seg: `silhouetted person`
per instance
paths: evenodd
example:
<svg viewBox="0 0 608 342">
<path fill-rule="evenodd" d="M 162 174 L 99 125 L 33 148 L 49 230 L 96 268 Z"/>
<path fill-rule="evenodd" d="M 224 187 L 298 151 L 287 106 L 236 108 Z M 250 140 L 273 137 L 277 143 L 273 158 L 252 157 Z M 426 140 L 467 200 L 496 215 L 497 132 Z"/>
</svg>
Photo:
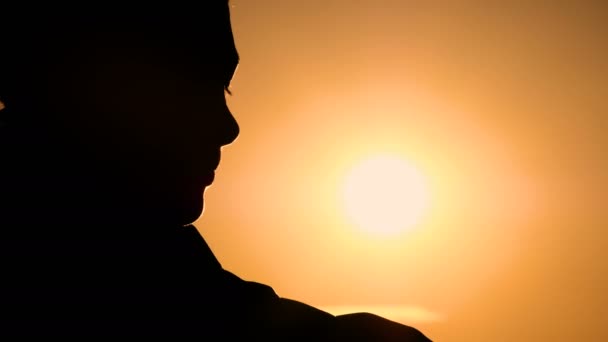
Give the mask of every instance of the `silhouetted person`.
<svg viewBox="0 0 608 342">
<path fill-rule="evenodd" d="M 80 9 L 78 16 L 54 7 L 33 13 L 22 8 L 3 11 L 0 27 L 0 98 L 6 107 L 0 112 L 0 209 L 1 258 L 0 279 L 2 322 L 1 334 L 32 336 L 168 337 L 172 340 L 191 338 L 202 341 L 246 337 L 265 340 L 305 336 L 312 340 L 366 340 L 428 341 L 419 331 L 366 313 L 336 317 L 302 303 L 278 297 L 269 286 L 243 280 L 223 269 L 192 223 L 202 214 L 204 188 L 212 183 L 222 146 L 232 143 L 240 130 L 226 105 L 225 94 L 239 59 L 232 36 L 227 0 L 201 1 L 199 7 L 173 12 L 165 6 L 109 11 Z"/>
</svg>

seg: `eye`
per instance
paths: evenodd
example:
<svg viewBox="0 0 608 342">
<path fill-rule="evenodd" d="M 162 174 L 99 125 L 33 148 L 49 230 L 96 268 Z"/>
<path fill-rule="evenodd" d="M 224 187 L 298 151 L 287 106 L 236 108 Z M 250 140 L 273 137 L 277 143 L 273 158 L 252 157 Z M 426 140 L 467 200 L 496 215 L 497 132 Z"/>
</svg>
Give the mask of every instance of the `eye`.
<svg viewBox="0 0 608 342">
<path fill-rule="evenodd" d="M 229 94 L 227 95 L 232 96 L 232 92 L 229 87 L 230 86 L 225 86 L 224 89 L 225 94 Z"/>
</svg>

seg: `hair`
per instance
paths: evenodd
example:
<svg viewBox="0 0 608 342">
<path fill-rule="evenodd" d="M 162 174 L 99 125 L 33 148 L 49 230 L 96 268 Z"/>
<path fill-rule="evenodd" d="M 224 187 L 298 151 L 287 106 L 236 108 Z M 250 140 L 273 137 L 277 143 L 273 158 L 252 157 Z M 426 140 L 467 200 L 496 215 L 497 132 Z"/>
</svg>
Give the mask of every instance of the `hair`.
<svg viewBox="0 0 608 342">
<path fill-rule="evenodd" d="M 79 7 L 70 3 L 68 10 L 52 2 L 47 8 L 37 7 L 35 12 L 25 6 L 15 6 L 3 9 L 3 16 L 0 21 L 0 100 L 6 108 L 0 110 L 0 124 L 25 118 L 39 111 L 36 100 L 44 98 L 44 93 L 50 83 L 49 74 L 50 66 L 60 62 L 64 52 L 77 47 L 78 43 L 89 36 L 105 31 L 136 30 L 148 32 L 162 38 L 169 31 L 178 29 L 184 32 L 197 30 L 197 38 L 203 43 L 206 37 L 200 36 L 200 32 L 212 32 L 225 27 L 218 27 L 217 22 L 229 22 L 229 0 L 207 0 L 194 3 L 194 8 L 182 7 L 168 8 L 165 3 L 156 5 L 152 2 L 141 7 L 125 8 L 103 8 Z"/>
</svg>

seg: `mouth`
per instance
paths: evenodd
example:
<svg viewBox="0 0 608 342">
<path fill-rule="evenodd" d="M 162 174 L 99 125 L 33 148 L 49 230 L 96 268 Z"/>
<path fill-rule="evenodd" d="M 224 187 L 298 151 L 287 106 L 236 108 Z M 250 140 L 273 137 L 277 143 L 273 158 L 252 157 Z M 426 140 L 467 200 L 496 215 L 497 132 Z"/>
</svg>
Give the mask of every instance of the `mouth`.
<svg viewBox="0 0 608 342">
<path fill-rule="evenodd" d="M 218 149 L 213 159 L 212 167 L 208 169 L 202 175 L 202 181 L 205 186 L 208 186 L 212 184 L 215 178 L 215 171 L 218 167 L 220 163 L 221 156 L 221 152 L 220 149 Z"/>
<path fill-rule="evenodd" d="M 214 171 L 210 171 L 210 172 L 205 173 L 202 178 L 203 185 L 208 186 L 212 184 L 214 180 L 215 176 L 215 172 Z"/>
</svg>

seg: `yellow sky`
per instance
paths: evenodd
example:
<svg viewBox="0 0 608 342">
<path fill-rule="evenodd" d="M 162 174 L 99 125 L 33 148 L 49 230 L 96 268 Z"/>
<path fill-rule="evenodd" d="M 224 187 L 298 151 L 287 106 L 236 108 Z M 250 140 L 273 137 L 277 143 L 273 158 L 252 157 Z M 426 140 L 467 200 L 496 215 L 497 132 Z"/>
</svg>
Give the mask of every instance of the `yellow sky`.
<svg viewBox="0 0 608 342">
<path fill-rule="evenodd" d="M 333 310 L 366 309 L 417 326 L 436 341 L 608 341 L 608 280 L 608 211 L 604 200 L 608 189 L 608 21 L 608 7 L 600 1 L 465 2 L 293 0 L 232 1 L 233 28 L 241 59 L 229 104 L 241 126 L 241 137 L 225 150 L 215 184 L 208 190 L 205 213 L 197 225 L 224 266 L 245 279 L 268 283 L 281 295 Z M 339 185 L 358 160 L 379 153 L 393 153 L 413 164 L 427 177 L 431 191 L 429 212 L 411 231 L 388 239 L 378 239 L 358 231 L 341 210 Z"/>
</svg>

